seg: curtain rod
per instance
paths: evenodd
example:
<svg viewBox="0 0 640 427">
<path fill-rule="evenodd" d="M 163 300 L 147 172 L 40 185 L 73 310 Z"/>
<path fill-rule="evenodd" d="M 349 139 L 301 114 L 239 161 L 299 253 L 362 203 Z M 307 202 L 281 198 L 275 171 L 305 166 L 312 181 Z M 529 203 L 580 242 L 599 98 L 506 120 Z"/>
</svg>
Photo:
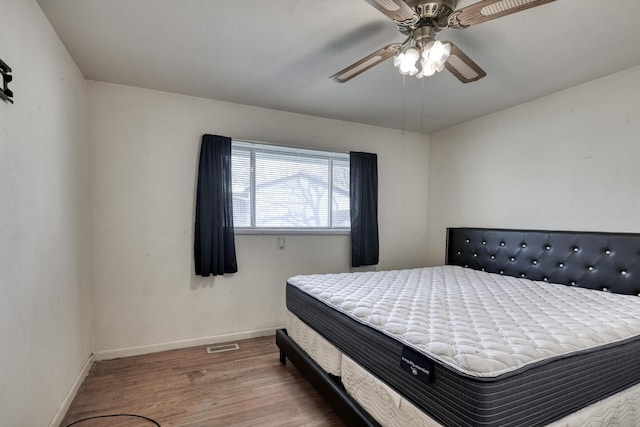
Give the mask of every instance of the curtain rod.
<svg viewBox="0 0 640 427">
<path fill-rule="evenodd" d="M 252 144 L 258 144 L 274 146 L 279 147 L 277 146 L 284 147 L 294 149 L 309 150 L 314 151 L 331 152 L 339 154 L 343 154 L 348 155 L 351 151 L 337 150 L 333 149 L 311 148 L 303 146 L 299 146 L 269 142 L 252 140 L 244 139 L 237 139 L 232 137 L 232 140 L 236 142 L 242 142 Z"/>
</svg>

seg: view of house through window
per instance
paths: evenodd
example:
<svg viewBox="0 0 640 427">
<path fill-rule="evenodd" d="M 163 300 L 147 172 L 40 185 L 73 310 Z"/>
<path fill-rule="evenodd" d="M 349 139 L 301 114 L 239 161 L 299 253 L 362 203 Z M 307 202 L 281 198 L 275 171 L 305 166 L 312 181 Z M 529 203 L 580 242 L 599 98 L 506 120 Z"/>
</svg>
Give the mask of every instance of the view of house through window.
<svg viewBox="0 0 640 427">
<path fill-rule="evenodd" d="M 349 158 L 347 154 L 284 147 L 262 144 L 232 141 L 232 179 L 234 222 L 235 228 L 276 229 L 348 229 L 350 225 L 349 182 Z"/>
</svg>

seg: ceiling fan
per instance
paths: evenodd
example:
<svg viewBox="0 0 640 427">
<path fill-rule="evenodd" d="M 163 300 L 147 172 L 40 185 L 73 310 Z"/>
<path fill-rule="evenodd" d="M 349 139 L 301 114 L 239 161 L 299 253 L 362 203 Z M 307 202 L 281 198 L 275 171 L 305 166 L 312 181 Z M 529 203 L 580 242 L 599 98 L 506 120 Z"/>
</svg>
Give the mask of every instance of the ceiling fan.
<svg viewBox="0 0 640 427">
<path fill-rule="evenodd" d="M 396 23 L 399 31 L 408 37 L 403 43 L 395 43 L 387 45 L 330 77 L 341 84 L 395 55 L 394 64 L 402 74 L 415 76 L 419 78 L 432 75 L 446 68 L 464 84 L 476 81 L 486 76 L 486 72 L 450 41 L 443 43 L 435 39 L 436 33 L 447 28 L 462 29 L 510 14 L 551 2 L 556 0 L 484 0 L 455 11 L 458 0 L 365 0 Z"/>
</svg>

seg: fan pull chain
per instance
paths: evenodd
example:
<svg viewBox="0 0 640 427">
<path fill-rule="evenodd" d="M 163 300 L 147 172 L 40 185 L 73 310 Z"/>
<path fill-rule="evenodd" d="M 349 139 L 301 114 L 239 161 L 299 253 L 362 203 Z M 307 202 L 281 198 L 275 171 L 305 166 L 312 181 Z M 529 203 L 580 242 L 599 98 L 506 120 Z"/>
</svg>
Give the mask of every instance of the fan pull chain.
<svg viewBox="0 0 640 427">
<path fill-rule="evenodd" d="M 424 132 L 424 94 L 425 78 L 421 79 L 421 84 L 422 88 L 421 93 L 421 131 Z"/>
<path fill-rule="evenodd" d="M 402 94 L 402 135 L 404 135 L 405 129 L 405 101 L 406 81 L 406 77 L 404 74 L 402 77 L 402 83 L 403 87 Z"/>
</svg>

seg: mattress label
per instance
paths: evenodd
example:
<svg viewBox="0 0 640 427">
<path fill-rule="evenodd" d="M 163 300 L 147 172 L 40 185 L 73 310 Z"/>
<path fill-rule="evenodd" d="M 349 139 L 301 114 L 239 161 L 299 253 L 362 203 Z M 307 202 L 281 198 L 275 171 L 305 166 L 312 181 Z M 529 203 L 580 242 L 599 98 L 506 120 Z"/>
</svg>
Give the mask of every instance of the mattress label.
<svg viewBox="0 0 640 427">
<path fill-rule="evenodd" d="M 433 373 L 434 364 L 428 357 L 416 351 L 409 347 L 405 346 L 402 352 L 400 364 L 401 368 L 422 382 L 425 383 L 429 382 Z"/>
</svg>

